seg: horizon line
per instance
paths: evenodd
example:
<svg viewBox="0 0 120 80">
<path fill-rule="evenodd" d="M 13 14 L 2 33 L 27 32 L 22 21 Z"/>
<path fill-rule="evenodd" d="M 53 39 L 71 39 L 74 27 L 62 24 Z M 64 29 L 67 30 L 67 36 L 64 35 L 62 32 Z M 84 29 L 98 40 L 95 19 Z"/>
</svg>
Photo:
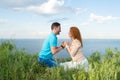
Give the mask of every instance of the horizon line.
<svg viewBox="0 0 120 80">
<path fill-rule="evenodd" d="M 0 40 L 5 39 L 13 40 L 16 39 L 47 39 L 45 38 L 0 38 Z M 84 39 L 120 39 L 120 38 L 81 38 Z M 60 38 L 57 40 L 62 39 L 71 39 L 69 38 Z"/>
</svg>

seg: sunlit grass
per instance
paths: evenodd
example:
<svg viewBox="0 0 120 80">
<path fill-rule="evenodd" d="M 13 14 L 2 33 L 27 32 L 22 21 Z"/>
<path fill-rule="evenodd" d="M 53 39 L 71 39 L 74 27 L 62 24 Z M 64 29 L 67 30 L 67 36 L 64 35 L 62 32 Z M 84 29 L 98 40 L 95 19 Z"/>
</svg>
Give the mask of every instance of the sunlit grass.
<svg viewBox="0 0 120 80">
<path fill-rule="evenodd" d="M 49 68 L 45 66 L 38 64 L 37 59 L 37 53 L 35 54 L 31 54 L 27 53 L 23 50 L 22 49 L 20 50 L 16 49 L 16 46 L 10 42 L 8 41 L 9 42 L 4 42 L 0 44 L 0 80 L 120 80 L 120 51 L 119 51 L 116 49 L 111 50 L 110 48 L 106 49 L 105 55 L 104 55 L 101 60 L 100 53 L 98 52 L 94 52 L 89 58 L 88 56 L 89 64 L 89 71 L 87 72 L 83 71 L 85 70 L 77 69 L 73 69 L 65 71 L 64 70 L 62 67 L 59 67 Z M 58 59 L 59 62 L 64 61 L 59 59 Z"/>
</svg>

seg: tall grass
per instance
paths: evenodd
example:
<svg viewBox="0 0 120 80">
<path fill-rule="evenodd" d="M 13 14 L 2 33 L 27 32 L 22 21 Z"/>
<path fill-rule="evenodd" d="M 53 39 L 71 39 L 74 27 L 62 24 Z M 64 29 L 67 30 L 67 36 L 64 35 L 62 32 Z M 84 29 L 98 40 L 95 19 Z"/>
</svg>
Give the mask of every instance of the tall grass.
<svg viewBox="0 0 120 80">
<path fill-rule="evenodd" d="M 62 67 L 59 67 L 49 68 L 43 65 L 38 64 L 37 59 L 37 53 L 35 54 L 31 54 L 27 53 L 23 50 L 22 49 L 20 50 L 16 49 L 16 46 L 12 43 L 8 41 L 9 42 L 4 42 L 0 44 L 0 80 L 120 80 L 120 51 L 119 51 L 116 49 L 111 50 L 111 49 L 108 48 L 105 53 L 101 60 L 100 53 L 98 52 L 94 52 L 89 58 L 88 56 L 89 64 L 89 71 L 87 72 L 81 69 L 73 69 L 65 71 L 64 70 Z M 59 60 L 59 62 L 61 61 L 63 60 Z"/>
</svg>

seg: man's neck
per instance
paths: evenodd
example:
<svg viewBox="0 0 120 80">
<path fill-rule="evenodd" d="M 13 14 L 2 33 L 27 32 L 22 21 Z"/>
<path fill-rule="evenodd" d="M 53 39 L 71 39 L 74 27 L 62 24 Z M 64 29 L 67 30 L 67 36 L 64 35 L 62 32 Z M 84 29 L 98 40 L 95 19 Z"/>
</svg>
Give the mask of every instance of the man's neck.
<svg viewBox="0 0 120 80">
<path fill-rule="evenodd" d="M 52 32 L 56 35 L 57 35 L 55 31 L 53 29 Z"/>
</svg>

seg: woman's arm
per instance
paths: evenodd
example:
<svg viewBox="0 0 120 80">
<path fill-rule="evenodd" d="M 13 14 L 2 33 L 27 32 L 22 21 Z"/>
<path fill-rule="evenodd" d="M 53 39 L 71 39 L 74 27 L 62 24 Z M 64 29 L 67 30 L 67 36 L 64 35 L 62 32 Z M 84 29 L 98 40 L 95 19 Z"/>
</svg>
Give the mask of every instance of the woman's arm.
<svg viewBox="0 0 120 80">
<path fill-rule="evenodd" d="M 67 41 L 65 44 L 65 46 L 68 52 L 71 56 L 74 56 L 78 50 L 80 46 L 81 45 L 77 42 L 76 41 L 72 42 L 72 43 L 70 47 L 69 46 Z"/>
<path fill-rule="evenodd" d="M 65 47 L 68 53 L 72 52 L 71 51 L 69 45 L 70 44 L 66 41 L 67 42 L 64 42 Z"/>
<path fill-rule="evenodd" d="M 70 54 L 71 50 L 69 46 L 67 44 L 66 49 L 69 54 Z"/>
</svg>

